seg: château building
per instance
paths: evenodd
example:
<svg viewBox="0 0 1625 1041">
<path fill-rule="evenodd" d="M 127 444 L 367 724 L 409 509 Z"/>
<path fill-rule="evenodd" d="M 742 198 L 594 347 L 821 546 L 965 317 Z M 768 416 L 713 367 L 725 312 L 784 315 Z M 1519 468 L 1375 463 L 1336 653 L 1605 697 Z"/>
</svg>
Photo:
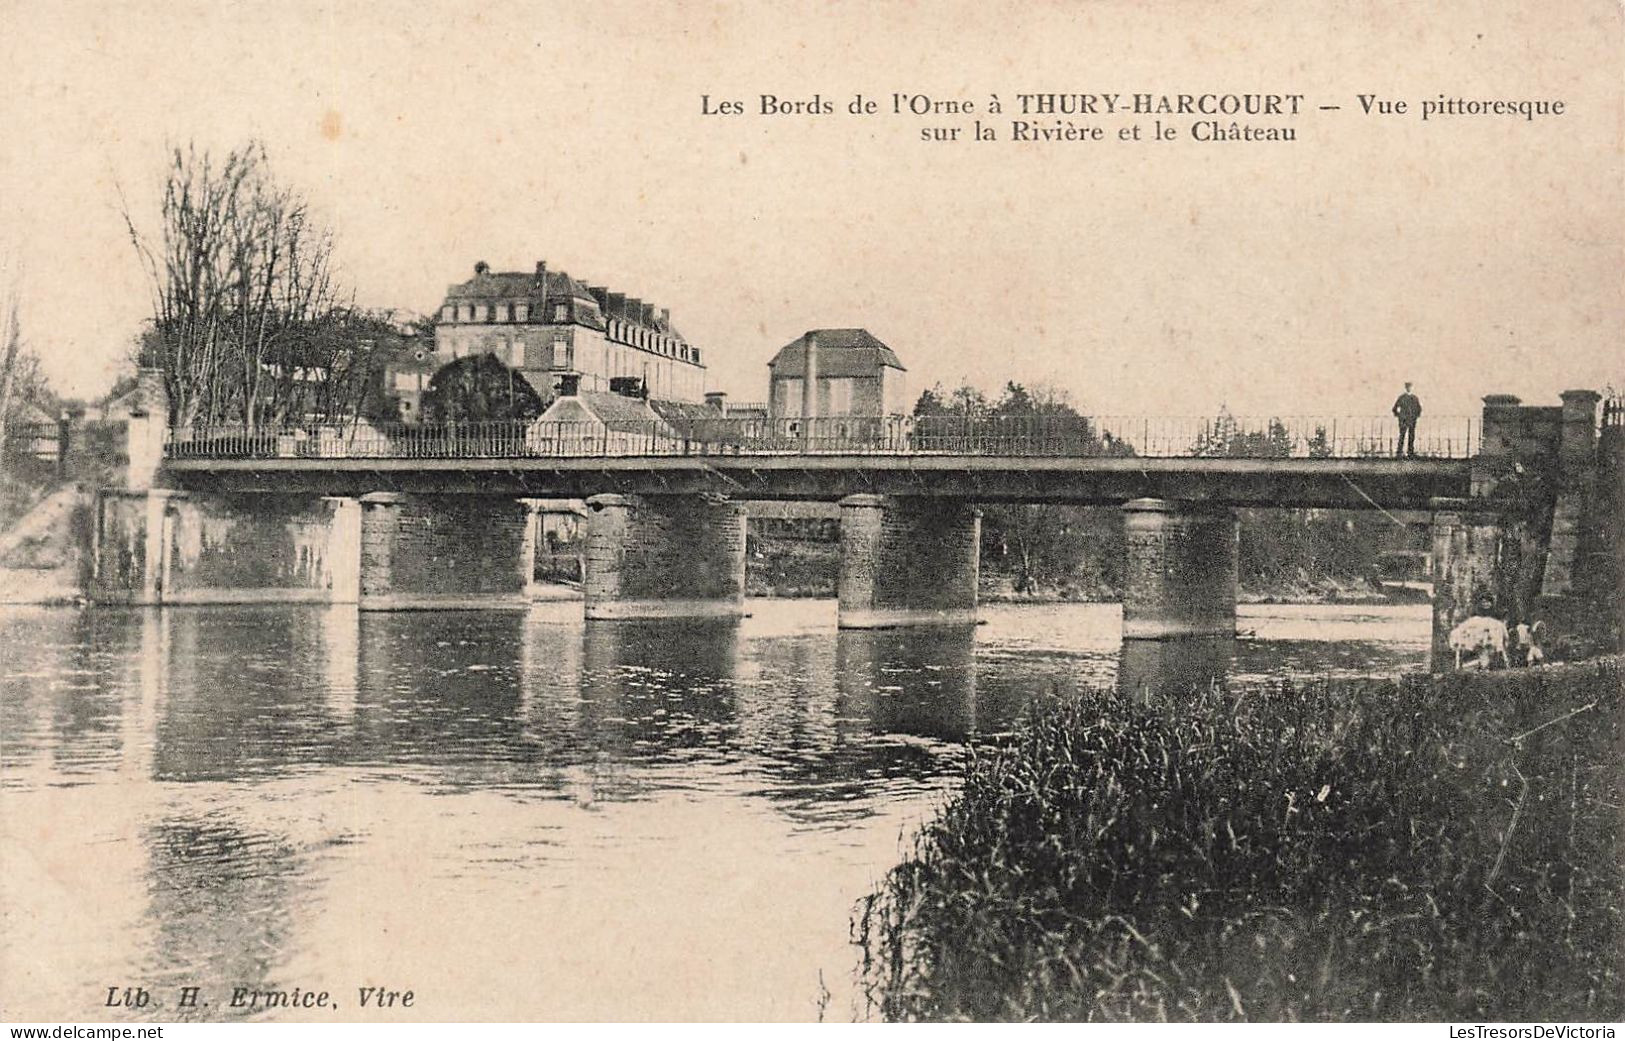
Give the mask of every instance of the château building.
<svg viewBox="0 0 1625 1041">
<path fill-rule="evenodd" d="M 706 374 L 700 349 L 687 341 L 671 322 L 669 310 L 601 286 L 589 286 L 561 271 L 551 271 L 540 261 L 533 272 L 494 272 L 483 262 L 476 264 L 472 279 L 449 287 L 435 326 L 436 358 L 440 364 L 474 353 L 490 353 L 523 375 L 545 401 L 556 397 L 564 376 L 574 376 L 580 392 L 609 392 L 611 379 L 638 378 L 652 399 L 695 402 L 703 400 Z"/>
</svg>

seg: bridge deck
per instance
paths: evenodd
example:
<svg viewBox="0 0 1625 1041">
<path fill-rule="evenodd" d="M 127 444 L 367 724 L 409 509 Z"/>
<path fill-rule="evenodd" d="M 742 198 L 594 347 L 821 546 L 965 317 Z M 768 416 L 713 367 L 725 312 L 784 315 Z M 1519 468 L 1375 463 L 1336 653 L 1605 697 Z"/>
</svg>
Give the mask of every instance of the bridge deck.
<svg viewBox="0 0 1625 1041">
<path fill-rule="evenodd" d="M 172 458 L 163 465 L 168 482 L 179 488 L 249 493 L 294 492 L 354 495 L 377 491 L 541 497 L 579 497 L 608 492 L 628 494 L 717 494 L 749 499 L 831 500 L 862 493 L 936 497 L 994 503 L 1011 502 L 1110 505 L 1145 496 L 1244 506 L 1423 509 L 1432 498 L 1468 495 L 1471 463 L 1466 459 L 1176 458 L 918 454 L 902 455 L 761 455 L 471 458 L 258 458 L 244 459 Z"/>
</svg>

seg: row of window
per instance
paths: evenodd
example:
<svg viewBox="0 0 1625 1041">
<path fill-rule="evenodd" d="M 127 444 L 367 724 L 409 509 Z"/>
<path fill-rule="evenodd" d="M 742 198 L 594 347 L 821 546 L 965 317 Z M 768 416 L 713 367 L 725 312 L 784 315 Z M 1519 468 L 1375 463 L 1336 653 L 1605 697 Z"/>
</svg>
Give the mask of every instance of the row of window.
<svg viewBox="0 0 1625 1041">
<path fill-rule="evenodd" d="M 641 325 L 611 318 L 607 324 L 606 335 L 613 341 L 696 364 L 702 363 L 698 348 Z M 447 304 L 442 307 L 441 320 L 448 323 L 525 323 L 531 320 L 530 303 L 521 302 Z M 570 316 L 568 303 L 557 303 L 551 309 L 553 322 L 567 322 Z"/>
<path fill-rule="evenodd" d="M 700 363 L 700 352 L 697 348 L 643 326 L 611 318 L 607 323 L 606 335 L 610 340 L 696 364 Z"/>
<path fill-rule="evenodd" d="M 530 303 L 520 302 L 449 304 L 443 306 L 441 316 L 443 322 L 527 322 L 531 320 Z M 569 307 L 567 303 L 557 303 L 552 306 L 552 322 L 564 322 L 569 320 Z"/>
</svg>

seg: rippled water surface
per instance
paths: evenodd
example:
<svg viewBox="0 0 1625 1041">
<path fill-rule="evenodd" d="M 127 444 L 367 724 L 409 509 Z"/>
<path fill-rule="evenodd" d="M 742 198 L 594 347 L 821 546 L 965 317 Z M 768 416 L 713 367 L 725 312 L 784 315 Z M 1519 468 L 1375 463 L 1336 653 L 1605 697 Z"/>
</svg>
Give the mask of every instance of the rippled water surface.
<svg viewBox="0 0 1625 1041">
<path fill-rule="evenodd" d="M 853 1015 L 851 907 L 904 852 L 908 836 L 950 793 L 965 740 L 1013 728 L 1032 692 L 1095 683 L 1135 686 L 1194 680 L 1217 669 L 1239 679 L 1372 674 L 1425 665 L 1428 608 L 1243 607 L 1239 642 L 1120 646 L 1118 608 L 1108 605 L 987 606 L 978 629 L 837 632 L 832 602 L 756 601 L 743 623 L 582 623 L 579 603 L 541 604 L 527 612 L 358 614 L 352 609 L 257 607 L 133 611 L 0 608 L 0 1020 L 229 1018 L 232 988 L 328 990 L 339 1008 L 288 1019 L 804 1019 Z M 360 1009 L 358 987 L 415 991 L 414 1008 L 399 1014 Z M 145 987 L 157 1005 L 135 1013 L 104 1007 L 109 987 Z M 183 986 L 196 986 L 207 1007 L 176 1007 Z"/>
</svg>

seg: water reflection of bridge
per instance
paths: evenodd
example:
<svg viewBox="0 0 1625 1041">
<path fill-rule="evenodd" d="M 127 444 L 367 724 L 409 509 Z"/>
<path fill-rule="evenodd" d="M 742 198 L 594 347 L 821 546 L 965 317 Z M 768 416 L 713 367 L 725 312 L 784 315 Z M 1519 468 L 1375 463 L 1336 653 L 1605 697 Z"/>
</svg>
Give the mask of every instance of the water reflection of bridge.
<svg viewBox="0 0 1625 1041">
<path fill-rule="evenodd" d="M 888 801 L 935 789 L 958 770 L 960 743 L 1012 731 L 1027 700 L 1047 688 L 1008 654 L 987 655 L 988 626 L 862 631 L 764 616 L 750 622 L 659 620 L 585 624 L 566 609 L 407 615 L 271 605 L 215 610 L 45 612 L 7 627 L 30 679 L 2 676 L 7 780 L 37 805 L 100 809 L 74 819 L 74 853 L 93 835 L 100 889 L 129 907 L 89 906 L 98 931 L 113 925 L 150 987 L 171 1003 L 155 1017 L 186 1018 L 172 1003 L 180 986 L 274 985 L 345 975 L 306 972 L 310 951 L 364 950 L 372 959 L 415 943 L 405 938 L 424 914 L 444 930 L 447 922 L 413 903 L 425 893 L 467 892 L 499 876 L 501 901 L 460 900 L 456 914 L 512 915 L 510 896 L 534 897 L 541 878 L 580 880 L 523 858 L 586 859 L 600 810 L 657 817 L 677 803 L 725 800 L 725 809 L 681 818 L 680 828 L 755 813 L 816 844 L 845 841 L 826 832 L 874 817 Z M 1109 675 L 1113 655 L 1110 609 L 1102 609 L 1098 660 L 1044 657 L 1040 671 L 1062 678 Z M 656 898 L 670 882 L 660 861 L 644 869 Z M 472 924 L 434 950 L 472 950 Z M 368 917 L 388 899 L 399 912 Z M 1177 661 L 1182 649 L 1156 644 Z"/>
<path fill-rule="evenodd" d="M 821 786 L 920 769 L 922 749 L 995 735 L 1013 728 L 1036 691 L 1026 676 L 978 661 L 976 628 L 958 627 L 878 631 L 810 629 L 754 637 L 727 621 L 660 620 L 581 624 L 553 607 L 523 613 L 358 614 L 340 609 L 274 608 L 79 615 L 75 624 L 97 629 L 64 643 L 75 657 L 49 666 L 101 677 L 91 687 L 66 691 L 51 705 L 49 720 L 22 719 L 27 705 L 8 704 L 10 730 L 21 737 L 47 725 L 57 769 L 126 771 L 133 781 L 256 783 L 318 769 L 384 770 L 434 785 L 512 788 L 569 796 L 585 766 L 659 769 L 680 763 L 748 761 L 752 769 Z M 1234 640 L 1198 644 L 1128 641 L 1078 678 L 1117 676 L 1120 689 L 1133 694 L 1207 684 L 1236 665 Z M 613 784 L 594 799 L 636 797 L 636 785 L 616 791 Z M 96 660 L 76 656 L 89 646 L 98 648 Z"/>
</svg>

